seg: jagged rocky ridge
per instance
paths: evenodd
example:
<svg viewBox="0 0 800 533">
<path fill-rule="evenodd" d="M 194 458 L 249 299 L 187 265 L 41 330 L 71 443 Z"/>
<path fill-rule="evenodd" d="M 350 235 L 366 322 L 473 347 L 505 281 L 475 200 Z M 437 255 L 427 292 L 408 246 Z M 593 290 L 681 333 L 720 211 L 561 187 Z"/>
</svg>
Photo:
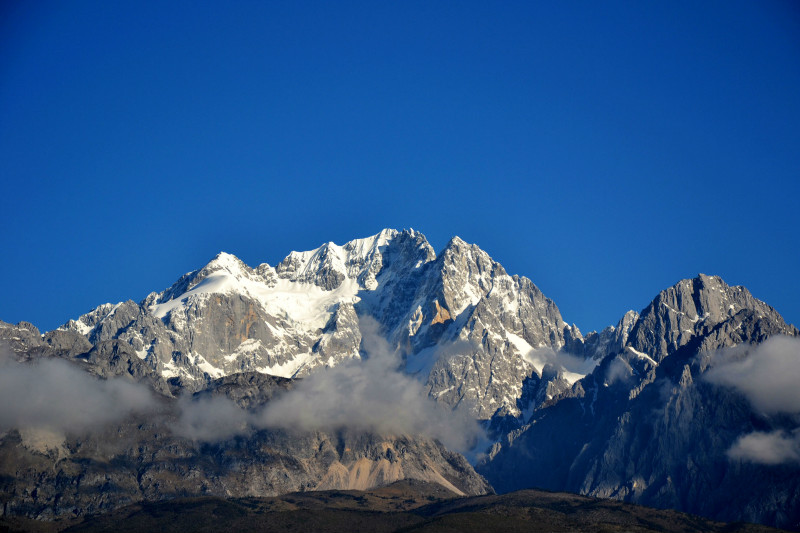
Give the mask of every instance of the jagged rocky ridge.
<svg viewBox="0 0 800 533">
<path fill-rule="evenodd" d="M 95 346 L 112 339 L 128 345 L 145 365 L 176 388 L 200 390 L 212 379 L 239 372 L 254 371 L 286 377 L 299 377 L 361 355 L 360 315 L 375 318 L 392 346 L 401 351 L 408 370 L 428 385 L 431 397 L 451 407 L 464 405 L 480 420 L 497 419 L 515 428 L 541 388 L 540 397 L 554 394 L 583 375 L 558 369 L 548 382 L 540 383 L 545 362 L 531 356 L 535 349 L 561 349 L 567 339 L 581 343 L 580 333 L 565 324 L 556 306 L 527 278 L 507 275 L 503 267 L 478 247 L 454 237 L 438 257 L 421 232 L 385 230 L 374 236 L 338 246 L 330 242 L 311 252 L 293 252 L 275 267 L 265 264 L 252 268 L 230 254 L 221 253 L 203 268 L 185 275 L 163 292 L 151 294 L 138 304 L 132 301 L 102 305 L 61 328 L 79 333 Z"/>
<path fill-rule="evenodd" d="M 715 353 L 722 347 L 757 345 L 773 337 L 799 334 L 774 309 L 753 297 L 745 288 L 727 286 L 719 277 L 700 275 L 661 292 L 645 310 L 626 313 L 615 326 L 585 335 L 563 321 L 558 308 L 526 278 L 509 275 L 481 249 L 454 237 L 438 256 L 419 232 L 386 230 L 375 236 L 339 246 L 329 243 L 312 252 L 292 253 L 275 268 L 264 264 L 252 269 L 228 254 L 221 254 L 202 269 L 188 274 L 162 293 L 153 293 L 140 303 L 107 304 L 42 337 L 30 332 L 34 345 L 27 357 L 49 348 L 65 357 L 78 355 L 97 376 L 130 375 L 168 396 L 225 389 L 239 399 L 259 397 L 258 388 L 240 381 L 258 379 L 258 372 L 298 378 L 363 356 L 360 317 L 375 318 L 383 334 L 402 356 L 405 370 L 425 382 L 431 397 L 449 407 L 467 407 L 477 419 L 486 421 L 496 442 L 478 468 L 500 492 L 532 486 L 571 491 L 692 512 L 723 520 L 751 520 L 786 527 L 800 528 L 798 470 L 794 462 L 772 465 L 732 460 L 727 453 L 738 437 L 757 431 L 797 432 L 797 416 L 757 413 L 741 393 L 704 379 Z M 748 357 L 746 349 L 735 357 Z"/>
<path fill-rule="evenodd" d="M 701 275 L 662 291 L 638 317 L 628 313 L 617 327 L 586 338 L 582 348 L 593 353 L 600 345 L 607 352 L 598 368 L 559 397 L 538 409 L 526 424 L 497 443 L 477 468 L 501 492 L 532 486 L 612 498 L 654 507 L 672 508 L 720 520 L 745 520 L 794 529 L 800 528 L 800 464 L 791 460 L 770 464 L 733 457 L 728 453 L 743 435 L 773 431 L 796 432 L 800 421 L 796 414 L 769 414 L 754 408 L 741 392 L 708 380 L 707 373 L 721 358 L 746 357 L 767 339 L 782 336 L 797 337 L 798 330 L 785 322 L 773 308 L 755 298 L 744 288 L 727 286 L 720 278 Z M 791 354 L 800 361 L 800 353 Z"/>
</svg>

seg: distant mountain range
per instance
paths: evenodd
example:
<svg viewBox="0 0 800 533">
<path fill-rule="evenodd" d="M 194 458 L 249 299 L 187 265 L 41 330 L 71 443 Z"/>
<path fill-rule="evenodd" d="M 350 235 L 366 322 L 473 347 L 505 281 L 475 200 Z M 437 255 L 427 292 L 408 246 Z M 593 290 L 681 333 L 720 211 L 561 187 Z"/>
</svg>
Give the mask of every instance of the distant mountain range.
<svg viewBox="0 0 800 533">
<path fill-rule="evenodd" d="M 449 444 L 470 455 L 477 470 L 499 493 L 531 487 L 569 491 L 689 512 L 720 520 L 743 520 L 800 529 L 800 396 L 794 391 L 800 375 L 799 331 L 742 287 L 727 286 L 719 277 L 700 275 L 663 290 L 642 312 L 629 311 L 613 326 L 583 335 L 528 278 L 510 275 L 482 249 L 454 237 L 438 256 L 420 232 L 385 230 L 375 236 L 288 255 L 280 264 L 251 267 L 226 252 L 142 301 L 105 304 L 43 336 L 31 324 L 0 324 L 0 336 L 17 362 L 3 365 L 10 392 L 21 383 L 62 405 L 69 396 L 55 396 L 59 380 L 35 379 L 53 360 L 103 378 L 110 384 L 97 397 L 130 398 L 113 384 L 133 381 L 156 394 L 135 411 L 122 407 L 132 402 L 107 400 L 121 412 L 100 424 L 61 425 L 48 419 L 14 395 L 0 422 L 0 499 L 4 515 L 46 518 L 109 510 L 134 501 L 195 495 L 264 496 L 299 490 L 369 488 L 408 478 L 439 483 L 459 494 L 484 494 L 492 489 Z M 94 386 L 76 375 L 74 382 L 90 391 Z"/>
</svg>

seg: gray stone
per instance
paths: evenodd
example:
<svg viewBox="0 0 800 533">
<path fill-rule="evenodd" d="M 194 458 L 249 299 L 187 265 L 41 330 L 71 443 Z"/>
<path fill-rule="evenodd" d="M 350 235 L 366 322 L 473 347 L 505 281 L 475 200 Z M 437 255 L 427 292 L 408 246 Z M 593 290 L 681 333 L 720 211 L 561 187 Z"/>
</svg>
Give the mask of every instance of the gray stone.
<svg viewBox="0 0 800 533">
<path fill-rule="evenodd" d="M 800 466 L 792 463 L 772 466 L 732 460 L 725 454 L 740 436 L 755 431 L 795 429 L 791 417 L 756 414 L 741 393 L 703 380 L 711 356 L 721 348 L 760 343 L 775 335 L 798 336 L 797 329 L 787 324 L 771 307 L 753 298 L 744 288 L 727 286 L 718 278 L 701 276 L 693 280 L 685 280 L 659 294 L 632 326 L 626 341 L 616 333 L 629 328 L 624 324 L 586 338 L 585 348 L 594 352 L 607 352 L 597 369 L 556 401 L 539 409 L 525 427 L 508 433 L 477 468 L 501 492 L 533 486 L 554 490 L 564 490 L 656 507 L 671 508 L 716 519 L 753 521 L 784 527 L 795 527 L 800 519 Z"/>
</svg>

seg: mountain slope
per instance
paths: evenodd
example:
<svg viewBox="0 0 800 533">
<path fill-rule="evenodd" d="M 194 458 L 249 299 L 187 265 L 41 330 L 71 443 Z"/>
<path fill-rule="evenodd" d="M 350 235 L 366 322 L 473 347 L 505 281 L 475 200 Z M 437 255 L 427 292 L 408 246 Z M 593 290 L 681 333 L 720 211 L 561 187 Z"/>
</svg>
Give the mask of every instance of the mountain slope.
<svg viewBox="0 0 800 533">
<path fill-rule="evenodd" d="M 465 458 L 425 435 L 387 434 L 341 427 L 327 431 L 304 430 L 297 426 L 269 427 L 255 423 L 259 414 L 277 398 L 299 393 L 294 380 L 257 373 L 240 373 L 215 380 L 196 394 L 173 398 L 170 389 L 159 390 L 158 384 L 167 385 L 147 372 L 137 373 L 144 365 L 138 357 L 119 349 L 122 360 L 97 356 L 98 347 L 85 342 L 86 354 L 48 345 L 32 326 L 0 323 L 0 341 L 11 341 L 13 360 L 0 359 L 0 397 L 4 406 L 0 418 L 0 515 L 50 520 L 112 510 L 131 502 L 203 495 L 226 497 L 266 496 L 298 491 L 333 489 L 368 489 L 407 479 L 439 485 L 456 494 L 482 494 L 492 491 L 483 478 L 476 474 Z M 68 338 L 83 339 L 75 333 L 62 332 L 58 336 L 64 346 Z M 99 346 L 117 346 L 118 341 L 103 341 Z"/>
<path fill-rule="evenodd" d="M 214 490 L 237 481 L 215 473 L 229 467 L 228 455 L 268 464 L 284 476 L 282 483 L 261 485 L 260 491 L 337 487 L 353 488 L 395 480 L 399 474 L 452 486 L 482 487 L 430 434 L 456 446 L 474 441 L 475 420 L 482 421 L 492 445 L 477 467 L 500 492 L 535 486 L 689 511 L 718 519 L 749 520 L 800 528 L 800 399 L 800 343 L 797 330 L 743 287 L 730 287 L 718 277 L 702 275 L 665 289 L 641 312 L 628 311 L 614 326 L 584 335 L 564 321 L 556 305 L 527 278 L 510 275 L 482 249 L 454 237 L 438 255 L 419 232 L 387 230 L 340 246 L 330 242 L 308 252 L 292 252 L 275 267 L 265 264 L 252 268 L 226 253 L 138 303 L 105 304 L 56 331 L 41 335 L 30 324 L 0 325 L 0 332 L 18 361 L 61 357 L 102 378 L 124 377 L 157 391 L 167 417 L 146 428 L 140 438 L 180 452 L 167 463 L 203 463 L 199 476 Z M 12 424 L 2 437 L 10 463 L 30 452 L 55 453 L 45 471 L 74 455 L 74 445 L 51 434 L 33 434 Z M 139 452 L 115 451 L 120 464 L 151 468 Z M 57 481 L 34 467 L 20 479 Z M 177 485 L 164 490 L 171 498 L 198 487 Z M 265 401 L 274 407 L 269 415 L 253 415 Z M 172 434 L 164 428 L 169 415 L 179 421 Z M 405 432 L 430 436 L 401 442 Z M 134 429 L 116 429 L 135 440 Z M 430 397 L 445 409 L 430 410 Z M 140 487 L 131 498 L 148 497 Z M 123 484 L 133 488 L 129 469 Z M 198 448 L 180 439 L 207 443 Z"/>
<path fill-rule="evenodd" d="M 522 391 L 540 382 L 546 362 L 529 354 L 543 348 L 558 350 L 565 344 L 565 331 L 569 331 L 555 305 L 527 278 L 510 275 L 484 251 L 455 237 L 438 257 L 421 232 L 385 230 L 376 235 L 339 246 L 331 242 L 309 252 L 292 252 L 274 268 L 265 263 L 253 269 L 230 254 L 221 253 L 201 269 L 182 276 L 174 285 L 159 293 L 152 293 L 140 303 L 104 304 L 61 328 L 81 334 L 94 345 L 113 340 L 126 344 L 151 370 L 169 381 L 172 387 L 200 390 L 209 380 L 238 372 L 255 371 L 286 377 L 300 377 L 362 355 L 359 317 L 374 317 L 385 336 L 406 361 L 406 369 L 428 385 L 431 397 L 451 407 L 465 406 L 477 419 L 508 418 L 514 427 L 534 397 Z M 558 384 L 558 372 L 550 380 Z"/>
<path fill-rule="evenodd" d="M 722 524 L 672 511 L 664 511 L 568 494 L 527 490 L 506 495 L 456 498 L 454 494 L 422 484 L 404 481 L 369 491 L 327 491 L 312 493 L 296 493 L 274 498 L 256 498 L 222 499 L 209 497 L 132 505 L 104 516 L 90 517 L 64 531 L 71 532 L 130 531 L 255 531 L 276 532 L 297 531 L 338 532 L 363 531 L 379 532 L 410 531 L 438 531 L 485 532 L 504 531 L 557 532 L 633 531 L 640 532 L 759 532 L 778 531 L 767 527 L 748 524 Z"/>
<path fill-rule="evenodd" d="M 684 280 L 659 294 L 639 316 L 619 351 L 606 356 L 598 367 L 558 401 L 536 412 L 529 424 L 499 444 L 478 468 L 500 492 L 533 486 L 613 498 L 658 507 L 678 509 L 722 520 L 746 520 L 792 527 L 800 526 L 800 464 L 790 461 L 768 466 L 730 454 L 744 436 L 759 432 L 796 430 L 792 416 L 756 410 L 743 392 L 710 379 L 715 369 L 755 355 L 768 338 L 797 337 L 797 329 L 786 324 L 772 308 L 754 298 L 742 287 L 729 287 L 719 278 L 701 275 L 693 280 Z M 800 351 L 785 356 L 800 359 Z"/>
</svg>

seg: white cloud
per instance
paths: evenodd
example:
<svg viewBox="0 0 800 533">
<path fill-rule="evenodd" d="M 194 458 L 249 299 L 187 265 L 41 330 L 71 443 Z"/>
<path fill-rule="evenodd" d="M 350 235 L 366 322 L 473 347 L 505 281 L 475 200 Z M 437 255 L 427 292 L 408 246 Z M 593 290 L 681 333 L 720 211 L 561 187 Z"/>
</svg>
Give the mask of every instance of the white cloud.
<svg viewBox="0 0 800 533">
<path fill-rule="evenodd" d="M 213 442 L 224 440 L 231 437 L 248 433 L 248 424 L 252 415 L 229 399 L 225 397 L 210 397 L 204 396 L 199 398 L 182 397 L 178 400 L 179 416 L 177 423 L 171 428 L 174 434 L 194 440 Z"/>
<path fill-rule="evenodd" d="M 94 377 L 73 364 L 57 359 L 41 359 L 32 364 L 20 364 L 5 356 L 0 356 L 0 430 L 19 429 L 46 429 L 61 432 L 77 433 L 93 429 L 107 423 L 121 420 L 132 413 L 148 411 L 157 407 L 153 395 L 147 387 L 121 378 L 102 380 Z"/>
<path fill-rule="evenodd" d="M 467 413 L 459 410 L 453 411 L 431 400 L 424 385 L 417 380 L 399 370 L 400 359 L 378 332 L 377 322 L 363 317 L 359 323 L 362 334 L 362 347 L 368 356 L 363 361 L 352 361 L 312 375 L 299 382 L 293 391 L 272 400 L 253 422 L 260 427 L 281 427 L 305 430 L 332 430 L 345 427 L 357 430 L 372 431 L 383 434 L 419 434 L 438 439 L 449 448 L 466 451 L 481 434 L 479 426 Z"/>
<path fill-rule="evenodd" d="M 612 385 L 618 381 L 627 379 L 632 375 L 633 371 L 628 362 L 619 357 L 615 357 L 610 363 L 606 369 L 605 382 L 608 385 Z"/>
<path fill-rule="evenodd" d="M 761 344 L 753 346 L 745 345 L 720 350 L 711 357 L 709 370 L 703 376 L 707 381 L 719 385 L 733 388 L 745 396 L 756 411 L 766 415 L 791 414 L 800 413 L 800 339 L 786 336 L 775 336 Z M 767 432 L 754 432 L 740 436 L 727 453 L 731 459 L 769 465 L 789 463 L 800 463 L 800 428 L 793 431 L 778 430 Z"/>
<path fill-rule="evenodd" d="M 755 432 L 740 437 L 727 453 L 730 458 L 767 465 L 774 465 L 786 463 L 800 463 L 800 431 L 796 430 L 790 433 L 785 431 L 761 432 Z"/>
<path fill-rule="evenodd" d="M 710 382 L 734 388 L 746 396 L 754 408 L 766 414 L 789 413 L 800 413 L 800 345 L 800 339 L 792 337 L 776 336 L 759 345 L 750 347 L 739 347 L 720 351 L 712 357 L 711 368 L 705 373 L 705 379 Z"/>
<path fill-rule="evenodd" d="M 534 367 L 539 372 L 544 374 L 550 371 L 554 371 L 558 372 L 559 376 L 565 379 L 571 384 L 587 375 L 593 371 L 599 362 L 598 360 L 576 356 L 568 353 L 563 350 L 556 351 L 549 347 L 543 347 L 534 349 L 522 354 L 524 359 Z M 546 370 L 547 366 L 551 370 Z"/>
</svg>

